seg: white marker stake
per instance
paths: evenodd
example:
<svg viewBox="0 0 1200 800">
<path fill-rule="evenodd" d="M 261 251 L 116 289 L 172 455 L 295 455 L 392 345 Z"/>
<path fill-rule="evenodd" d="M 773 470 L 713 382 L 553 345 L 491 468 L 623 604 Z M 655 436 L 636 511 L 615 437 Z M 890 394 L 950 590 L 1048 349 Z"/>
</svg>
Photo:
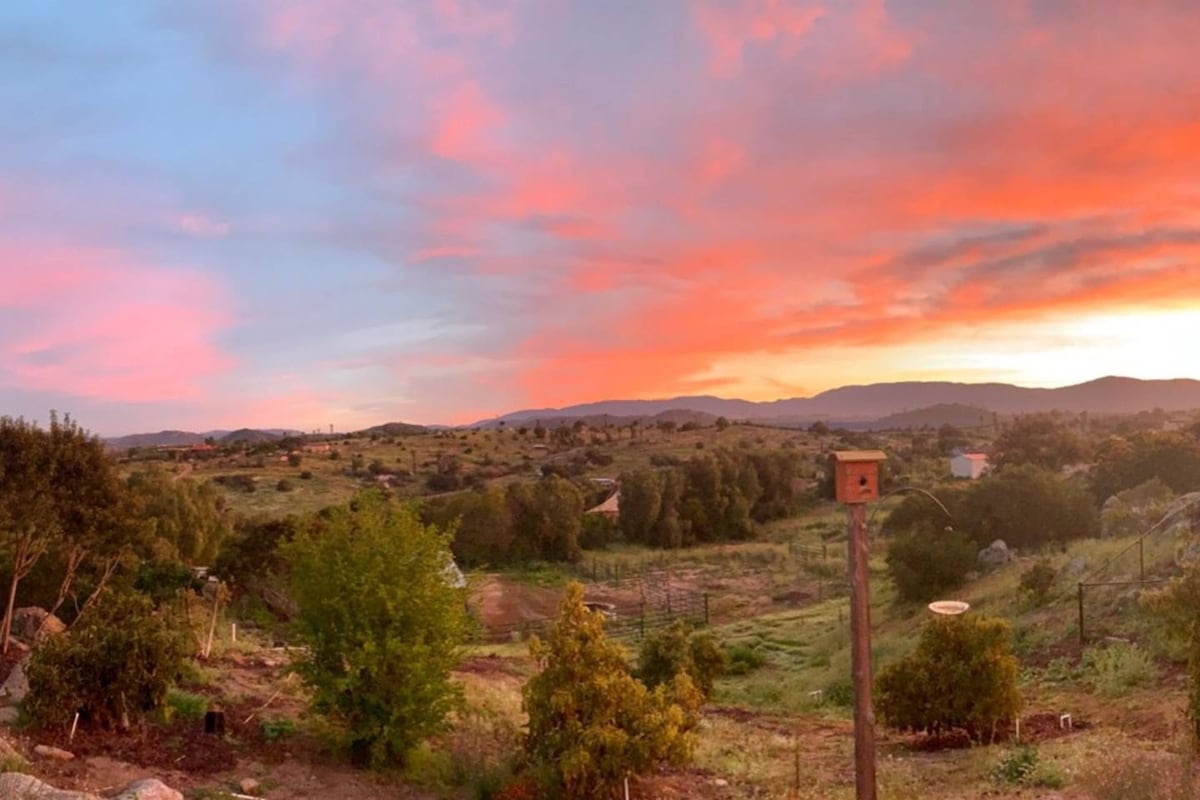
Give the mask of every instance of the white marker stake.
<svg viewBox="0 0 1200 800">
<path fill-rule="evenodd" d="M 77 725 L 81 714 L 77 711 L 75 714 L 69 736 L 69 742 L 73 741 L 73 738 L 76 732 Z"/>
<path fill-rule="evenodd" d="M 1015 721 L 1015 741 L 1020 742 L 1020 719 L 1018 715 Z"/>
<path fill-rule="evenodd" d="M 231 641 L 236 644 L 237 638 L 237 625 L 235 621 L 231 625 Z"/>
</svg>

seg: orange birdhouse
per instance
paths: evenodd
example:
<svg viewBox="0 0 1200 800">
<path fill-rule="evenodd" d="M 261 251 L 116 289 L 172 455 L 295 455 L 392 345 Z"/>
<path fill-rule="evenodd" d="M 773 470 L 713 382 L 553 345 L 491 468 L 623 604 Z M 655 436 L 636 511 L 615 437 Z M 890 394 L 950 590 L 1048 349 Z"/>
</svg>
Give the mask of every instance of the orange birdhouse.
<svg viewBox="0 0 1200 800">
<path fill-rule="evenodd" d="M 869 451 L 838 451 L 833 453 L 831 458 L 835 481 L 836 499 L 840 502 L 850 504 L 865 503 L 879 498 L 879 463 L 887 459 L 884 452 L 876 450 Z"/>
</svg>

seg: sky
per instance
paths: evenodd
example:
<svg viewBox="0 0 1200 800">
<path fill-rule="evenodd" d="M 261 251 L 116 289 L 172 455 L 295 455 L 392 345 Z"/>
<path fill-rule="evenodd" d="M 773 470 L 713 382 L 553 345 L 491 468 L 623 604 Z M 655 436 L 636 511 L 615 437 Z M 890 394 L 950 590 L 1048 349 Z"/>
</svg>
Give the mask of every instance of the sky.
<svg viewBox="0 0 1200 800">
<path fill-rule="evenodd" d="M 1104 376 L 1200 377 L 1200 58 L 1200 11 L 1194 2 L 837 0 L 120 0 L 99 3 L 17 0 L 0 5 L 0 414 L 42 419 L 55 408 L 106 436 L 148 430 L 269 427 L 353 429 L 392 420 L 462 424 L 514 410 L 601 400 L 708 394 L 757 400 L 810 395 L 839 385 L 898 380 L 1006 381 L 1031 386 L 1060 386 Z"/>
</svg>

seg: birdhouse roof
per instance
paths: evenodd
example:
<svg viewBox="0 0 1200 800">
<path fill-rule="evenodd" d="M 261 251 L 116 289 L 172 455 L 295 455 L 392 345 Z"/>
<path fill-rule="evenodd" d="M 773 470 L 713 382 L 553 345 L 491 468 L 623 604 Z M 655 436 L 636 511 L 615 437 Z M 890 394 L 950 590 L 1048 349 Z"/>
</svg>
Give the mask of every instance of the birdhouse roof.
<svg viewBox="0 0 1200 800">
<path fill-rule="evenodd" d="M 836 451 L 831 455 L 835 461 L 842 462 L 876 462 L 886 460 L 887 456 L 883 451 L 877 450 L 860 450 L 856 451 Z"/>
</svg>

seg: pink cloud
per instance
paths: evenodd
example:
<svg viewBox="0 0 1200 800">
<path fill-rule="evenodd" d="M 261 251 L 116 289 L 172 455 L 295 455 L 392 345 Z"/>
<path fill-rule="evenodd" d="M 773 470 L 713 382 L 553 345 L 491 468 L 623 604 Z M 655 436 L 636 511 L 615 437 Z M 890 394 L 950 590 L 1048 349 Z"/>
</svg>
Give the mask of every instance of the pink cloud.
<svg viewBox="0 0 1200 800">
<path fill-rule="evenodd" d="M 790 56 L 797 52 L 807 35 L 826 12 L 822 5 L 809 3 L 794 3 L 789 0 L 749 0 L 731 3 L 723 0 L 700 0 L 695 6 L 696 21 L 713 49 L 711 68 L 715 74 L 726 76 L 738 70 L 746 47 L 756 43 L 772 43 L 780 54 Z"/>
<path fill-rule="evenodd" d="M 233 365 L 212 340 L 227 322 L 222 291 L 213 281 L 197 273 L 153 268 L 135 263 L 118 252 L 18 241 L 0 241 L 0 262 L 15 266 L 0 300 L 0 310 L 17 325 L 0 326 L 0 377 L 28 389 L 114 402 L 144 402 L 197 399 L 205 394 L 205 381 Z"/>
<path fill-rule="evenodd" d="M 180 215 L 175 222 L 178 229 L 187 234 L 199 238 L 224 238 L 230 231 L 232 227 L 229 223 L 214 219 L 206 215 L 198 213 L 186 213 Z"/>
<path fill-rule="evenodd" d="M 481 154 L 489 145 L 489 135 L 503 122 L 503 115 L 499 108 L 484 95 L 476 81 L 468 80 L 461 83 L 436 103 L 437 125 L 431 149 L 436 155 L 449 159 L 467 159 Z"/>
</svg>

